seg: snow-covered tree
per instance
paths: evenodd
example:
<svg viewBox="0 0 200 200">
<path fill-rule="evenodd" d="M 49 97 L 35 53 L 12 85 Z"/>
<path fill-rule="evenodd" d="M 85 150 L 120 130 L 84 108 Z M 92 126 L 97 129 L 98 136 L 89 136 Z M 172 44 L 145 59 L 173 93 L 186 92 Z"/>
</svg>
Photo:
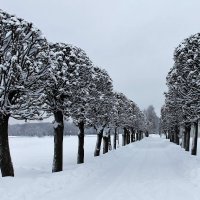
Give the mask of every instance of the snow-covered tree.
<svg viewBox="0 0 200 200">
<path fill-rule="evenodd" d="M 97 75 L 92 63 L 83 50 L 79 49 L 80 63 L 78 64 L 78 68 L 79 70 L 77 83 L 74 86 L 72 90 L 70 112 L 70 116 L 72 117 L 73 121 L 79 129 L 78 140 L 78 148 L 77 163 L 79 164 L 84 162 L 84 134 L 85 126 L 87 126 L 89 122 L 89 120 L 87 114 L 90 107 L 90 103 L 96 98 L 95 96 L 97 88 L 96 89 L 95 81 L 94 81 L 96 77 L 95 76 Z"/>
<path fill-rule="evenodd" d="M 88 124 L 88 125 L 93 127 L 96 131 L 97 135 L 96 147 L 95 148 L 94 156 L 99 156 L 100 152 L 101 144 L 103 136 L 107 137 L 110 135 L 105 133 L 104 130 L 105 128 L 111 125 L 111 120 L 113 113 L 113 104 L 114 102 L 112 88 L 113 90 L 112 81 L 110 77 L 106 71 L 97 67 L 94 67 L 95 74 L 96 74 L 93 79 L 95 86 L 96 90 L 95 90 L 91 93 L 93 101 L 90 101 L 89 107 L 87 112 Z"/>
<path fill-rule="evenodd" d="M 136 140 L 141 140 L 143 138 L 143 134 L 146 130 L 145 116 L 143 112 L 138 108 L 136 114 L 137 112 L 136 121 L 136 131 L 137 129 L 136 134 Z"/>
<path fill-rule="evenodd" d="M 127 97 L 122 93 L 116 93 L 115 96 L 117 103 L 116 105 L 117 115 L 116 114 L 117 119 L 115 119 L 115 124 L 116 122 L 115 126 L 121 127 L 124 131 L 122 135 L 122 145 L 125 146 L 126 144 L 127 126 L 128 125 L 127 120 L 128 120 L 127 116 L 128 110 L 128 106 L 126 106 L 126 104 L 128 101 Z"/>
<path fill-rule="evenodd" d="M 170 125 L 170 121 L 169 121 L 167 109 L 165 105 L 164 104 L 161 108 L 161 114 L 160 123 L 160 127 L 161 133 L 164 133 L 166 137 L 167 140 L 168 138 L 168 129 Z"/>
<path fill-rule="evenodd" d="M 64 118 L 73 117 L 77 111 L 74 106 L 81 102 L 85 101 L 81 98 L 88 94 L 87 83 L 86 81 L 90 81 L 92 71 L 91 62 L 83 50 L 77 47 L 70 45 L 62 43 L 56 43 L 54 44 L 50 44 L 50 54 L 52 62 L 51 67 L 51 71 L 49 77 L 46 81 L 45 91 L 43 96 L 44 102 L 43 108 L 46 112 L 48 116 L 54 115 L 54 152 L 53 167 L 52 171 L 55 172 L 62 171 L 63 165 L 63 138 L 64 122 Z"/>
<path fill-rule="evenodd" d="M 12 15 L 0 10 L 0 164 L 2 176 L 14 176 L 14 172 L 9 149 L 8 136 L 8 121 L 10 116 L 16 119 L 41 119 L 43 113 L 39 113 L 38 107 L 40 104 L 40 94 L 41 96 L 40 88 L 42 87 L 44 78 L 48 72 L 49 58 L 48 59 L 49 52 L 49 48 L 46 40 L 39 29 L 37 29 L 34 25 Z"/>
<path fill-rule="evenodd" d="M 142 112 L 140 110 L 135 103 L 127 98 L 124 94 L 120 93 L 116 93 L 115 96 L 117 102 L 116 105 L 115 110 L 117 111 L 114 117 L 113 122 L 114 120 L 115 127 L 119 128 L 119 127 L 123 129 L 122 140 L 122 145 L 124 146 L 132 141 L 135 136 L 135 133 L 140 135 L 143 130 L 144 121 Z M 132 136 L 132 140 L 131 139 Z"/>
<path fill-rule="evenodd" d="M 200 33 L 193 35 L 186 39 L 175 49 L 174 56 L 174 66 L 170 71 L 168 75 L 167 80 L 169 90 L 166 98 L 167 102 L 167 106 L 170 110 L 168 116 L 177 118 L 176 122 L 180 127 L 184 127 L 183 134 L 183 145 L 188 151 L 189 149 L 190 127 L 192 123 L 195 129 L 194 133 L 194 137 L 192 149 L 192 154 L 195 155 L 197 147 L 197 133 L 199 117 L 199 103 L 200 95 L 199 91 L 200 81 L 199 83 L 200 72 L 199 68 L 200 68 Z"/>
<path fill-rule="evenodd" d="M 181 105 L 183 114 L 184 122 L 185 124 L 190 123 L 192 123 L 195 129 L 194 133 L 192 150 L 191 151 L 193 155 L 196 155 L 197 151 L 197 142 L 198 134 L 197 136 L 199 119 L 200 114 L 199 109 L 200 103 L 199 105 L 200 95 L 199 91 L 200 85 L 199 79 L 200 75 L 200 69 L 199 71 L 200 65 L 200 33 L 193 35 L 183 41 L 176 49 L 174 55 L 175 64 L 174 66 L 176 70 L 177 77 L 176 82 L 177 86 L 178 94 L 181 100 Z"/>
<path fill-rule="evenodd" d="M 151 105 L 146 109 L 144 110 L 144 114 L 146 119 L 148 122 L 148 131 L 150 134 L 154 133 L 158 134 L 159 128 L 159 120 L 158 116 L 157 116 L 153 106 Z"/>
</svg>

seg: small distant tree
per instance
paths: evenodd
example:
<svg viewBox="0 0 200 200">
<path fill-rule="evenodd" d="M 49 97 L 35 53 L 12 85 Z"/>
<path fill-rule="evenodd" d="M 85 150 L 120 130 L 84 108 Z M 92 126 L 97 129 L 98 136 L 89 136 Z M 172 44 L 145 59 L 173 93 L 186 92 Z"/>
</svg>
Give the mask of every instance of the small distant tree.
<svg viewBox="0 0 200 200">
<path fill-rule="evenodd" d="M 145 118 L 148 122 L 148 131 L 150 134 L 154 133 L 158 134 L 159 130 L 159 118 L 157 116 L 153 106 L 151 105 L 145 110 L 144 111 Z"/>
<path fill-rule="evenodd" d="M 160 124 L 161 133 L 164 133 L 166 137 L 166 139 L 170 139 L 168 137 L 168 133 L 169 123 L 170 123 L 167 115 L 168 115 L 166 106 L 164 104 L 161 109 L 161 113 Z"/>
</svg>

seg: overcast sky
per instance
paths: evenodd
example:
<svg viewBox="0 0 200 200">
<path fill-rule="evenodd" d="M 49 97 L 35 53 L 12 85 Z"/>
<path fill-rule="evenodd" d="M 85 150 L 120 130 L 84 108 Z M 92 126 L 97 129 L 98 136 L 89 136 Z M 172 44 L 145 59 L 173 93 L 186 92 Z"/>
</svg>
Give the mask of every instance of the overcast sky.
<svg viewBox="0 0 200 200">
<path fill-rule="evenodd" d="M 115 90 L 122 92 L 137 103 L 142 110 L 151 104 L 155 107 L 157 113 L 160 113 L 160 108 L 164 102 L 163 92 L 166 91 L 165 80 L 166 75 L 173 63 L 173 52 L 175 47 L 185 38 L 195 33 L 200 32 L 200 0 L 0 0 L 0 8 L 4 10 L 34 23 L 42 31 L 49 41 L 54 42 L 63 42 L 76 45 L 84 49 L 93 62 L 97 65 L 106 69 L 109 73 L 113 80 Z"/>
</svg>

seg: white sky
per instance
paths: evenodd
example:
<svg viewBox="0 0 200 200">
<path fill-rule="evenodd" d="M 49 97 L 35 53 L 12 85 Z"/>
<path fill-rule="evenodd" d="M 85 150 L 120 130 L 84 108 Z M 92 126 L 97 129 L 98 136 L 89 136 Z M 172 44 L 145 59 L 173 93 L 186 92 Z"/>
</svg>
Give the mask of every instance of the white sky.
<svg viewBox="0 0 200 200">
<path fill-rule="evenodd" d="M 115 90 L 120 91 L 127 95 L 129 98 L 133 100 L 143 109 L 152 104 L 155 108 L 158 114 L 164 101 L 163 92 L 166 91 L 165 80 L 166 75 L 173 63 L 173 52 L 175 47 L 185 38 L 200 31 L 200 0 L 0 0 L 0 8 L 4 10 L 34 23 L 37 27 L 41 29 L 49 41 L 56 42 L 64 42 L 76 45 L 84 49 L 94 63 L 99 66 L 105 68 L 113 79 Z"/>
</svg>

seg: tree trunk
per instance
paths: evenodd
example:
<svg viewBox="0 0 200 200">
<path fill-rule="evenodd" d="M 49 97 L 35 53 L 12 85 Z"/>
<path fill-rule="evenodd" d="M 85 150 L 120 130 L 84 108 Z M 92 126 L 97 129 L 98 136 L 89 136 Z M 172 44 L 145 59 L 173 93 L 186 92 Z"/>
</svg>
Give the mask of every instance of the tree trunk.
<svg viewBox="0 0 200 200">
<path fill-rule="evenodd" d="M 2 176 L 2 177 L 9 176 L 14 176 L 14 171 L 12 162 L 10 153 L 8 137 L 8 124 L 9 116 L 7 115 L 2 115 L 1 113 L 0 118 L 0 165 Z"/>
<path fill-rule="evenodd" d="M 136 135 L 136 141 L 140 140 L 139 139 L 139 132 L 137 130 Z"/>
<path fill-rule="evenodd" d="M 129 130 L 125 131 L 127 132 L 127 140 L 126 144 L 130 144 L 130 134 Z"/>
<path fill-rule="evenodd" d="M 117 145 L 117 128 L 115 128 L 114 136 L 113 141 L 113 148 L 116 149 Z"/>
<path fill-rule="evenodd" d="M 124 128 L 124 133 L 122 135 L 122 146 L 125 146 L 127 143 L 127 130 L 128 129 Z"/>
<path fill-rule="evenodd" d="M 108 151 L 108 146 L 109 148 L 108 141 L 108 136 L 106 135 L 107 136 L 103 136 L 103 154 L 107 153 Z"/>
<path fill-rule="evenodd" d="M 133 143 L 134 142 L 133 139 L 133 133 L 131 131 L 130 136 L 130 142 Z"/>
<path fill-rule="evenodd" d="M 125 133 L 123 133 L 122 136 L 122 146 L 125 146 L 125 140 L 126 136 L 125 138 Z"/>
<path fill-rule="evenodd" d="M 184 150 L 186 147 L 186 137 L 187 131 L 186 133 L 187 129 L 185 126 L 184 130 L 183 134 L 184 134 L 183 136 L 184 140 L 183 138 L 184 145 L 183 143 Z"/>
<path fill-rule="evenodd" d="M 117 133 L 117 145 L 118 149 L 120 145 L 119 137 L 119 133 Z"/>
<path fill-rule="evenodd" d="M 139 131 L 139 137 L 138 135 L 139 139 L 138 137 L 139 141 L 142 139 L 142 133 L 143 132 Z"/>
<path fill-rule="evenodd" d="M 97 135 L 96 147 L 95 148 L 94 156 L 99 156 L 100 154 L 101 146 L 103 135 L 103 130 L 105 129 L 102 129 Z"/>
<path fill-rule="evenodd" d="M 174 142 L 174 135 L 173 130 L 170 130 L 170 142 Z"/>
<path fill-rule="evenodd" d="M 125 127 L 125 145 L 127 145 L 127 136 L 128 138 L 127 133 L 127 129 Z"/>
<path fill-rule="evenodd" d="M 108 149 L 111 151 L 112 150 L 111 137 L 109 132 L 108 139 Z"/>
<path fill-rule="evenodd" d="M 180 133 L 179 133 L 181 137 L 181 147 L 184 148 L 185 148 L 184 145 L 184 135 L 185 129 L 185 125 L 183 126 L 182 124 L 180 127 Z"/>
<path fill-rule="evenodd" d="M 192 147 L 191 152 L 192 155 L 197 155 L 197 147 L 198 133 L 198 121 L 193 123 L 194 128 L 193 135 Z"/>
<path fill-rule="evenodd" d="M 131 130 L 131 142 L 132 144 L 135 140 L 135 132 L 133 128 Z"/>
<path fill-rule="evenodd" d="M 148 137 L 149 137 L 149 133 L 150 132 L 146 131 L 145 136 Z"/>
<path fill-rule="evenodd" d="M 139 140 L 143 139 L 144 136 L 142 130 L 140 133 L 140 137 L 141 139 Z"/>
<path fill-rule="evenodd" d="M 60 111 L 56 111 L 58 112 L 54 112 L 54 117 L 55 121 L 54 128 L 54 150 L 53 165 L 52 172 L 58 172 L 63 170 L 63 132 L 64 128 L 63 117 L 63 113 Z"/>
<path fill-rule="evenodd" d="M 137 141 L 136 140 L 136 132 L 137 131 L 133 130 L 133 142 Z"/>
<path fill-rule="evenodd" d="M 169 138 L 170 142 L 172 142 L 171 131 L 169 133 Z"/>
<path fill-rule="evenodd" d="M 167 134 L 167 133 L 168 132 L 164 131 L 165 138 L 168 139 Z"/>
<path fill-rule="evenodd" d="M 178 146 L 179 144 L 179 129 L 177 124 L 175 127 L 174 133 L 175 133 L 174 137 L 174 141 Z"/>
<path fill-rule="evenodd" d="M 84 123 L 82 120 L 78 125 L 79 129 L 78 140 L 78 151 L 77 160 L 77 164 L 85 163 L 84 162 Z"/>
<path fill-rule="evenodd" d="M 166 139 L 169 139 L 169 131 L 167 131 L 166 134 Z"/>
<path fill-rule="evenodd" d="M 172 133 L 172 142 L 175 143 L 175 130 L 173 130 Z"/>
<path fill-rule="evenodd" d="M 186 139 L 185 144 L 185 150 L 188 151 L 190 150 L 190 134 L 191 128 L 190 124 L 186 124 L 188 125 L 185 125 L 185 136 L 186 134 L 185 141 Z"/>
</svg>

